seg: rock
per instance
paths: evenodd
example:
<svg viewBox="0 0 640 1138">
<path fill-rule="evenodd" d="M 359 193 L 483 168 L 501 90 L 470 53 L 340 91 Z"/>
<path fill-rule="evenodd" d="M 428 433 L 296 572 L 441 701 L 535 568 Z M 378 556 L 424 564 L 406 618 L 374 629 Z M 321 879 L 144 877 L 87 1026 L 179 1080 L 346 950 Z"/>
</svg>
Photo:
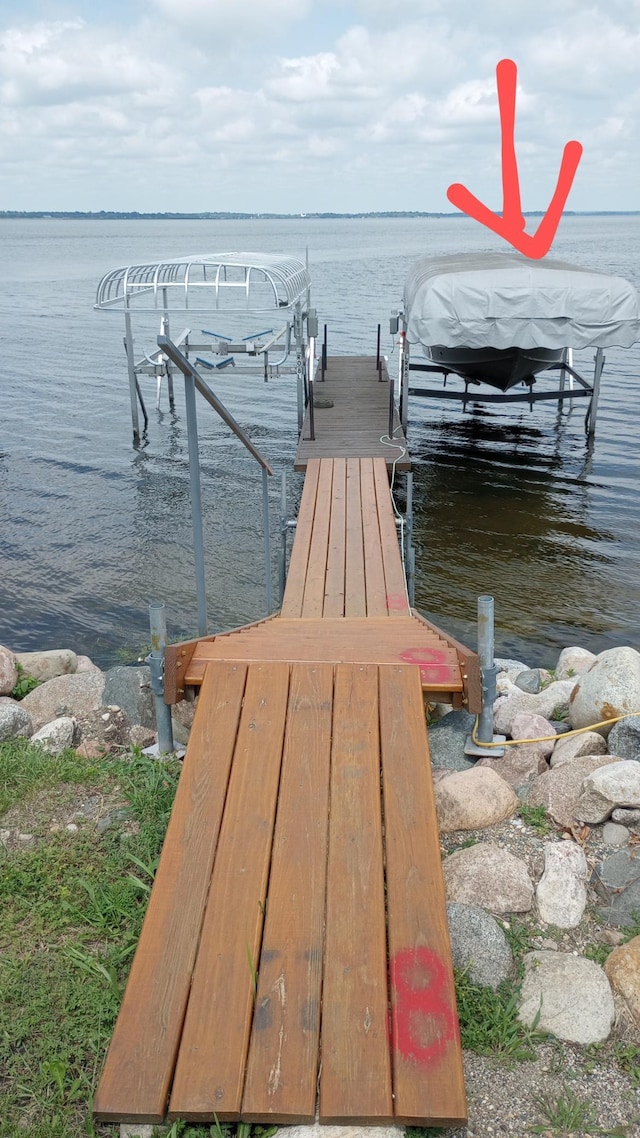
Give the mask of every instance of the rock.
<svg viewBox="0 0 640 1138">
<path fill-rule="evenodd" d="M 463 710 L 450 712 L 437 722 L 428 727 L 429 745 L 432 763 L 435 768 L 443 768 L 460 771 L 471 769 L 475 766 L 475 762 L 464 755 L 464 747 L 466 739 L 474 727 L 476 717 Z"/>
<path fill-rule="evenodd" d="M 640 809 L 628 809 L 616 808 L 612 814 L 613 821 L 621 823 L 625 825 L 634 825 L 640 822 Z"/>
<path fill-rule="evenodd" d="M 543 745 L 537 744 L 525 744 L 521 746 L 506 748 L 504 756 L 497 758 L 485 758 L 478 760 L 476 767 L 488 767 L 493 770 L 510 785 L 515 792 L 527 788 L 535 777 L 548 769 L 543 752 Z"/>
<path fill-rule="evenodd" d="M 634 849 L 624 849 L 609 855 L 597 864 L 592 875 L 592 882 L 601 901 L 598 911 L 603 921 L 616 927 L 628 927 L 633 925 L 636 913 L 640 910 L 640 861 Z"/>
<path fill-rule="evenodd" d="M 150 671 L 147 665 L 131 667 L 125 666 L 113 667 L 106 672 L 103 699 L 105 705 L 117 705 L 124 713 L 130 726 L 136 724 L 152 729 L 156 728 L 154 698 L 150 685 Z"/>
<path fill-rule="evenodd" d="M 626 845 L 630 837 L 630 832 L 628 828 L 615 822 L 608 822 L 603 826 L 602 837 L 604 844 L 611 846 L 621 846 Z"/>
<path fill-rule="evenodd" d="M 449 833 L 456 830 L 468 830 L 485 828 L 512 816 L 518 808 L 518 799 L 510 786 L 491 769 L 476 767 L 471 770 L 453 772 L 443 779 L 438 781 L 434 787 L 437 816 L 441 833 Z"/>
<path fill-rule="evenodd" d="M 551 767 L 555 767 L 579 757 L 586 755 L 598 755 L 607 753 L 607 743 L 603 737 L 596 732 L 587 732 L 565 739 L 559 739 L 554 746 L 550 761 Z"/>
<path fill-rule="evenodd" d="M 33 652 L 17 653 L 16 658 L 26 673 L 30 676 L 42 682 L 61 675 L 75 673 L 77 668 L 77 655 L 69 649 L 58 649 Z"/>
<path fill-rule="evenodd" d="M 101 708 L 104 685 L 104 673 L 76 673 L 59 676 L 47 681 L 31 692 L 20 703 L 30 713 L 36 731 L 52 720 L 61 716 L 72 715 L 79 719 L 87 716 Z"/>
<path fill-rule="evenodd" d="M 9 696 L 15 687 L 18 680 L 18 672 L 16 666 L 16 656 L 7 648 L 0 645 L 0 696 Z"/>
<path fill-rule="evenodd" d="M 494 658 L 494 664 L 499 670 L 499 672 L 514 673 L 515 675 L 529 670 L 529 666 L 523 662 L 508 658 Z"/>
<path fill-rule="evenodd" d="M 615 807 L 628 808 L 640 808 L 640 764 L 629 760 L 615 761 L 603 768 L 596 770 L 585 778 L 580 796 L 575 807 L 575 816 L 580 820 L 593 825 L 608 819 Z"/>
<path fill-rule="evenodd" d="M 479 843 L 473 846 L 455 851 L 443 860 L 443 872 L 448 901 L 479 905 L 494 913 L 524 912 L 532 909 L 534 888 L 525 863 L 504 849 L 485 843 Z"/>
<path fill-rule="evenodd" d="M 606 650 L 599 654 L 587 672 L 579 677 L 570 700 L 570 717 L 573 728 L 593 725 L 597 722 L 623 715 L 629 715 L 640 710 L 640 653 L 628 646 Z M 611 730 L 610 725 L 596 729 L 606 738 Z"/>
<path fill-rule="evenodd" d="M 640 1027 L 640 936 L 636 936 L 626 944 L 614 948 L 604 965 L 605 972 L 615 992 L 622 997 L 634 1020 Z"/>
<path fill-rule="evenodd" d="M 33 732 L 33 723 L 32 718 L 27 709 L 23 706 L 24 701 L 19 702 L 6 696 L 0 696 L 0 742 L 19 736 L 30 737 Z"/>
<path fill-rule="evenodd" d="M 575 807 L 581 792 L 584 779 L 600 767 L 615 762 L 615 758 L 604 756 L 583 756 L 572 761 L 553 768 L 534 779 L 531 785 L 527 801 L 530 806 L 543 805 L 556 824 L 569 829 L 575 822 Z"/>
<path fill-rule="evenodd" d="M 176 719 L 180 724 L 188 730 L 190 730 L 193 724 L 197 705 L 197 700 L 191 701 L 183 699 L 177 703 L 172 708 L 172 718 Z"/>
<path fill-rule="evenodd" d="M 518 674 L 515 680 L 515 686 L 525 692 L 532 694 L 537 694 L 541 689 L 541 677 L 539 669 L 526 669 Z"/>
<path fill-rule="evenodd" d="M 187 747 L 189 740 L 190 730 L 183 725 L 179 720 L 172 716 L 171 722 L 172 724 L 173 743 L 181 747 Z"/>
<path fill-rule="evenodd" d="M 446 906 L 451 940 L 452 958 L 455 967 L 466 970 L 473 984 L 495 988 L 508 977 L 512 965 L 512 952 L 503 930 L 492 916 L 476 905 L 468 905 L 452 902 Z"/>
<path fill-rule="evenodd" d="M 596 658 L 595 654 L 583 648 L 574 646 L 565 648 L 560 654 L 555 670 L 555 676 L 557 680 L 575 679 L 580 675 L 587 671 Z"/>
<path fill-rule="evenodd" d="M 87 655 L 77 655 L 77 663 L 76 672 L 100 672 L 101 670 Z"/>
<path fill-rule="evenodd" d="M 543 950 L 529 953 L 524 956 L 525 976 L 520 996 L 519 1019 L 531 1027 L 540 1012 L 538 1028 L 551 1033 L 560 1039 L 585 1045 L 601 1042 L 608 1038 L 615 1019 L 614 1002 L 609 982 L 603 970 L 594 962 L 583 957 Z"/>
<path fill-rule="evenodd" d="M 640 762 L 640 716 L 629 716 L 617 723 L 612 727 L 608 737 L 608 746 L 611 753 L 625 759 L 629 759 Z"/>
<path fill-rule="evenodd" d="M 534 713 L 522 712 L 513 719 L 511 730 L 511 735 L 514 740 L 541 739 L 551 736 L 546 742 L 537 743 L 545 757 L 550 756 L 556 744 L 556 733 L 550 722 L 542 716 Z"/>
<path fill-rule="evenodd" d="M 540 917 L 545 923 L 564 928 L 575 928 L 580 923 L 586 906 L 587 897 L 586 882 L 588 875 L 588 869 L 585 856 L 582 850 L 576 843 L 569 841 L 544 843 L 545 867 L 544 872 L 537 886 L 536 895 Z"/>
<path fill-rule="evenodd" d="M 131 745 L 143 749 L 152 745 L 156 742 L 156 732 L 140 725 L 133 725 L 129 730 L 129 741 Z"/>
<path fill-rule="evenodd" d="M 73 717 L 60 717 L 47 724 L 32 736 L 31 742 L 39 745 L 42 749 L 51 754 L 59 754 L 66 749 L 73 746 L 77 726 L 76 721 Z"/>
<path fill-rule="evenodd" d="M 541 715 L 548 720 L 568 710 L 570 696 L 574 686 L 574 680 L 555 681 L 535 696 L 516 689 L 506 696 L 499 698 L 494 705 L 494 725 L 497 733 L 510 735 L 513 721 L 519 713 L 524 712 Z"/>
<path fill-rule="evenodd" d="M 96 738 L 89 737 L 82 740 L 76 749 L 78 755 L 84 758 L 91 759 L 97 759 L 103 757 L 106 752 L 106 746 Z"/>
</svg>

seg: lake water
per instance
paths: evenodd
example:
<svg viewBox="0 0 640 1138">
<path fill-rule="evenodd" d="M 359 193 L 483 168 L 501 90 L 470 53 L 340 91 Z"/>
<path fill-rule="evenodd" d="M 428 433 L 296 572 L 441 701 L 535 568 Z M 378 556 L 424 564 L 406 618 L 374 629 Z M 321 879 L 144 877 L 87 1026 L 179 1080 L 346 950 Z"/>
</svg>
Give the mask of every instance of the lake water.
<svg viewBox="0 0 640 1138">
<path fill-rule="evenodd" d="M 146 446 L 132 447 L 122 316 L 93 311 L 96 283 L 112 267 L 200 251 L 221 252 L 240 248 L 310 257 L 312 301 L 329 329 L 329 350 L 335 354 L 374 354 L 377 323 L 383 326 L 383 349 L 395 374 L 395 345 L 387 334 L 389 310 L 399 306 L 406 269 L 421 254 L 501 247 L 499 240 L 468 219 L 298 220 L 283 221 L 0 221 L 2 418 L 0 422 L 0 642 L 18 651 L 67 645 L 107 666 L 148 642 L 148 602 L 166 601 L 170 636 L 195 636 L 197 627 L 184 404 L 179 395 L 175 415 L 155 411 L 155 382 L 149 379 L 145 392 L 151 418 Z M 596 651 L 624 643 L 640 647 L 640 507 L 638 491 L 640 345 L 630 350 L 607 350 L 595 444 L 589 451 L 583 428 L 586 399 L 561 414 L 553 403 L 504 407 L 412 400 L 409 428 L 415 475 L 416 604 L 444 627 L 475 646 L 476 597 L 485 592 L 496 597 L 497 652 L 552 665 L 563 645 L 579 644 Z M 210 631 L 258 619 L 265 614 L 260 471 L 224 426 L 204 405 L 199 412 Z M 216 374 L 211 384 L 277 471 L 291 470 L 296 441 L 295 379 L 285 375 L 268 383 L 227 371 Z M 569 261 L 626 276 L 640 287 L 640 217 L 565 217 L 551 254 Z M 136 339 L 136 354 L 154 349 L 157 328 L 148 325 Z M 274 540 L 279 518 L 280 478 L 270 487 Z M 295 513 L 303 479 L 289 477 L 289 514 Z M 593 351 L 576 355 L 576 366 L 591 371 Z"/>
</svg>

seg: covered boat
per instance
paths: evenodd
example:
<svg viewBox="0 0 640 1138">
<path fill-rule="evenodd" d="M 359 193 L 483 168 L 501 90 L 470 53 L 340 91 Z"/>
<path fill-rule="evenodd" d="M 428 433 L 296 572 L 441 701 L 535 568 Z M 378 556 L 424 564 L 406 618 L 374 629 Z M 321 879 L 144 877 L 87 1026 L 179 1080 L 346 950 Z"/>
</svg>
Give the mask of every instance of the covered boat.
<svg viewBox="0 0 640 1138">
<path fill-rule="evenodd" d="M 455 373 L 472 382 L 483 382 L 504 392 L 520 382 L 531 383 L 536 374 L 565 360 L 565 349 L 617 346 L 629 347 L 640 338 L 640 303 L 635 287 L 625 279 L 571 265 L 555 259 L 531 260 L 516 253 L 482 253 L 421 258 L 410 270 L 404 287 L 404 318 L 407 343 L 420 346 L 435 370 Z"/>
</svg>

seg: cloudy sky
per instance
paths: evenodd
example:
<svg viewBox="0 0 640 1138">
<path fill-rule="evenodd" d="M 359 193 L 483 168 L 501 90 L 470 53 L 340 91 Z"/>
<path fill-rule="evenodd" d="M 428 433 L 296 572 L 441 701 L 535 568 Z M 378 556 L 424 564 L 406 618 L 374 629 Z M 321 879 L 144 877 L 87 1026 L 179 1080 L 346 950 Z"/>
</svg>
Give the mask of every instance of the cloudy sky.
<svg viewBox="0 0 640 1138">
<path fill-rule="evenodd" d="M 564 143 L 573 137 L 583 143 L 584 154 L 567 207 L 577 209 L 640 209 L 640 0 L 300 0 L 0 0 L 0 209 L 287 212 L 397 210 L 448 211 L 447 185 L 461 181 L 495 210 L 501 205 L 500 154 L 495 66 L 502 57 L 515 60 L 519 73 L 516 136 L 524 210 L 545 209 L 553 190 Z"/>
</svg>

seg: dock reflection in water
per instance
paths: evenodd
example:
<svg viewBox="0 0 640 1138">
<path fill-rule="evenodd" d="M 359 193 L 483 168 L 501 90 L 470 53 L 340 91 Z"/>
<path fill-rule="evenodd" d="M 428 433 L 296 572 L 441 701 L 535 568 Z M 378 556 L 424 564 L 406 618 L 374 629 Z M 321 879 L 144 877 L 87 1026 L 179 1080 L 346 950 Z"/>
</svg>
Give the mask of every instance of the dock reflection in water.
<svg viewBox="0 0 640 1138">
<path fill-rule="evenodd" d="M 463 416 L 428 412 L 412 438 L 417 572 L 416 605 L 473 644 L 477 595 L 487 592 L 496 598 L 497 653 L 525 658 L 526 662 L 553 665 L 559 651 L 573 641 L 597 651 L 628 641 L 627 610 L 634 606 L 637 615 L 638 589 L 631 579 L 625 588 L 616 532 L 599 522 L 597 502 L 601 488 L 592 470 L 592 459 L 586 444 L 566 414 L 545 418 L 546 431 L 533 424 L 527 413 L 508 419 L 471 403 Z"/>
</svg>

